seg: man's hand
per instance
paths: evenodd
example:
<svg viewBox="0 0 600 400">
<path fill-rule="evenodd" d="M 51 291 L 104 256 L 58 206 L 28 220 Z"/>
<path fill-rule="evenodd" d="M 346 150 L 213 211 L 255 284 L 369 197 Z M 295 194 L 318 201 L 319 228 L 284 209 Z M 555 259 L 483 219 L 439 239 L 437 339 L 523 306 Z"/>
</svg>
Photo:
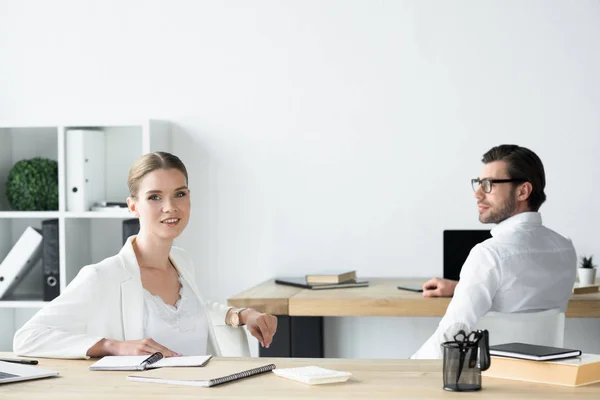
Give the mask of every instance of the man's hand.
<svg viewBox="0 0 600 400">
<path fill-rule="evenodd" d="M 433 278 L 423 284 L 423 297 L 452 297 L 454 293 L 456 286 L 458 282 L 453 280 L 444 279 L 438 278 Z"/>
<path fill-rule="evenodd" d="M 181 355 L 169 349 L 150 338 L 147 338 L 139 340 L 121 341 L 107 339 L 103 339 L 90 348 L 87 352 L 87 355 L 91 357 L 96 357 L 112 355 L 116 356 L 139 355 L 150 355 L 156 352 L 162 353 L 164 357 L 180 356 Z"/>
<path fill-rule="evenodd" d="M 243 311 L 239 314 L 241 323 L 246 325 L 250 333 L 255 337 L 256 337 L 263 347 L 269 348 L 277 328 L 277 318 L 272 315 L 261 313 L 252 309 L 248 309 Z"/>
</svg>

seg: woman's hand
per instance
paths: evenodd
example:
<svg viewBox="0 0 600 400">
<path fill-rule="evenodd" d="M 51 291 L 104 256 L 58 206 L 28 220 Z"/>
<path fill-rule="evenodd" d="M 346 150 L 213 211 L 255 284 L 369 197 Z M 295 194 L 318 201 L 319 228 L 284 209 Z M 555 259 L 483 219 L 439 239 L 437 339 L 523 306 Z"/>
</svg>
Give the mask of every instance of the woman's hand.
<svg viewBox="0 0 600 400">
<path fill-rule="evenodd" d="M 169 349 L 150 338 L 147 338 L 139 340 L 121 341 L 107 339 L 103 339 L 98 342 L 88 350 L 87 355 L 91 357 L 109 356 L 110 355 L 118 356 L 139 355 L 150 355 L 156 352 L 162 353 L 164 357 L 181 356 L 181 355 Z"/>
<path fill-rule="evenodd" d="M 241 323 L 246 325 L 250 333 L 255 337 L 256 337 L 263 347 L 269 348 L 277 328 L 277 318 L 272 315 L 261 313 L 252 309 L 246 309 L 239 314 Z"/>
</svg>

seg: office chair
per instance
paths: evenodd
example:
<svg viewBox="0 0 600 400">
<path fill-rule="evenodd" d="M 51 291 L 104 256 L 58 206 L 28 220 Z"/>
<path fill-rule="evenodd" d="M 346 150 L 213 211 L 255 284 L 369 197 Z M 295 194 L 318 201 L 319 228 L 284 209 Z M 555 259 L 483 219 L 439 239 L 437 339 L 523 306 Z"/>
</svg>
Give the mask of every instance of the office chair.
<svg viewBox="0 0 600 400">
<path fill-rule="evenodd" d="M 564 337 L 565 315 L 558 308 L 544 311 L 529 313 L 509 313 L 489 312 L 477 322 L 477 329 L 487 329 L 489 333 L 490 345 L 514 342 L 518 342 L 556 347 L 563 347 Z"/>
</svg>

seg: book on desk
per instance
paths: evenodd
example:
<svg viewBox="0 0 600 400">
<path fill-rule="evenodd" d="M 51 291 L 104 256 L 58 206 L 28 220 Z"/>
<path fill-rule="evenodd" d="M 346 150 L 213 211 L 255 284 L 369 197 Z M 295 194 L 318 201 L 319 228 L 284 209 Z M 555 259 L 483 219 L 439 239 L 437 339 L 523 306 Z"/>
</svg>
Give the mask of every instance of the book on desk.
<svg viewBox="0 0 600 400">
<path fill-rule="evenodd" d="M 578 283 L 575 283 L 572 292 L 574 294 L 582 294 L 597 293 L 599 290 L 599 286 L 598 284 L 586 285 L 582 285 Z"/>
<path fill-rule="evenodd" d="M 491 361 L 489 369 L 483 372 L 482 375 L 488 377 L 523 381 L 575 387 L 600 382 L 600 355 L 583 353 L 581 356 L 551 361 L 536 361 L 495 356 L 491 356 Z"/>
<path fill-rule="evenodd" d="M 365 287 L 369 285 L 369 281 L 349 281 L 338 283 L 324 284 L 326 283 L 312 284 L 306 282 L 305 278 L 295 278 L 276 278 L 274 283 L 278 284 L 296 287 L 313 290 L 339 289 L 348 288 Z"/>
<path fill-rule="evenodd" d="M 535 361 L 545 361 L 568 358 L 578 356 L 583 352 L 579 350 L 537 345 L 515 342 L 490 346 L 490 355 L 495 356 L 523 359 Z"/>
<path fill-rule="evenodd" d="M 306 275 L 305 278 L 307 284 L 339 284 L 347 282 L 357 281 L 357 276 L 355 270 L 348 271 L 323 271 L 319 273 L 309 274 Z"/>
</svg>

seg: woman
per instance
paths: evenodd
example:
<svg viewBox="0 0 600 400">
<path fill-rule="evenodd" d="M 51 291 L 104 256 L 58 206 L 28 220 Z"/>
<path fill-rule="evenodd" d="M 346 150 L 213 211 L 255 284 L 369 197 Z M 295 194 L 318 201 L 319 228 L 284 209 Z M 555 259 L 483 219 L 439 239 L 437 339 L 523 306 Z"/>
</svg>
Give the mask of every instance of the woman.
<svg viewBox="0 0 600 400">
<path fill-rule="evenodd" d="M 263 346 L 269 347 L 277 326 L 276 317 L 260 313 L 251 309 L 235 309 L 202 300 L 195 283 L 192 262 L 183 250 L 172 246 L 173 240 L 180 235 L 188 223 L 190 212 L 190 193 L 186 168 L 178 157 L 163 151 L 144 155 L 131 168 L 128 181 L 130 196 L 126 201 L 130 210 L 140 220 L 139 234 L 129 238 L 119 254 L 83 268 L 62 294 L 42 309 L 15 334 L 13 347 L 16 354 L 43 357 L 70 358 L 84 358 L 111 355 L 143 355 L 160 351 L 165 356 L 213 354 L 221 355 L 212 325 L 245 325 Z"/>
</svg>

